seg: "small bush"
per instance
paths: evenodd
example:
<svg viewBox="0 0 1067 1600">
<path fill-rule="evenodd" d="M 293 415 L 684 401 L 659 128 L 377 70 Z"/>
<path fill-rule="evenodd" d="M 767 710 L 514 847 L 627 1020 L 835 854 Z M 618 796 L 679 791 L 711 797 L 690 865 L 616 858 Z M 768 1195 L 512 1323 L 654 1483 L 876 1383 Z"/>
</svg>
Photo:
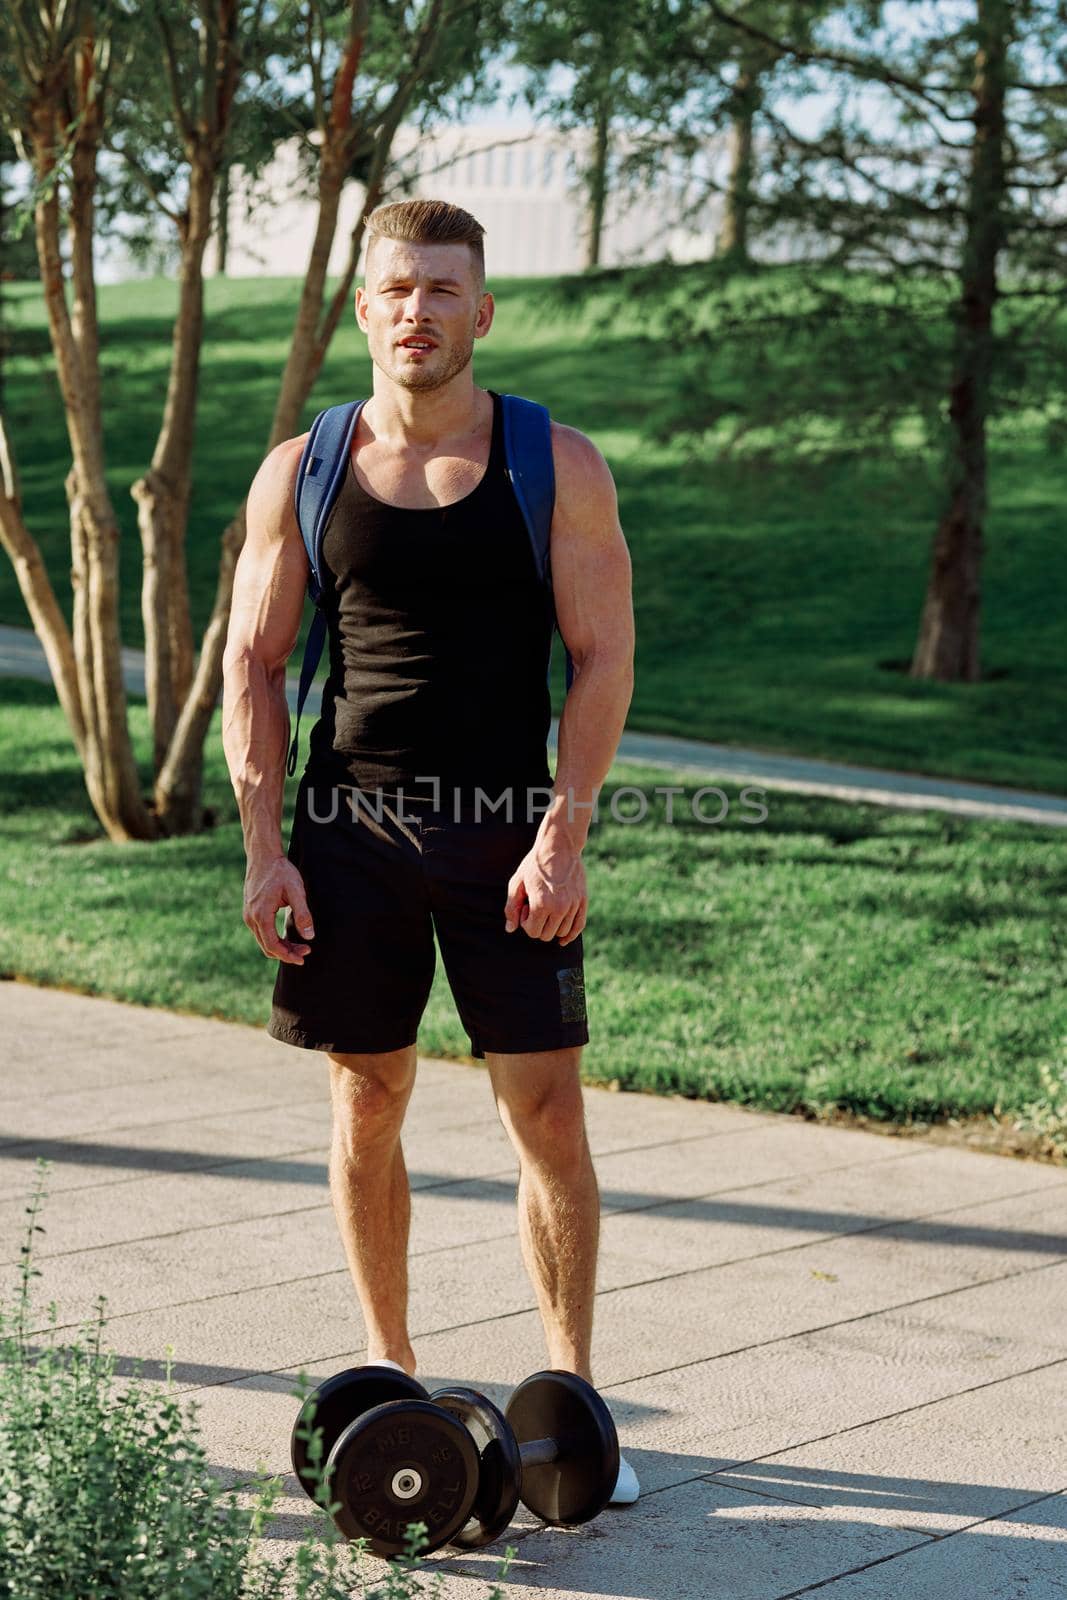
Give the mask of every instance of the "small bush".
<svg viewBox="0 0 1067 1600">
<path fill-rule="evenodd" d="M 120 1387 L 115 1381 L 115 1355 L 102 1348 L 106 1301 L 98 1299 L 95 1318 L 68 1343 L 56 1342 L 56 1305 L 50 1304 L 47 1343 L 31 1345 L 35 1241 L 48 1163 L 41 1161 L 31 1203 L 14 1306 L 0 1305 L 0 1600 L 336 1600 L 367 1592 L 361 1569 L 366 1545 L 344 1542 L 321 1507 L 314 1507 L 315 1527 L 294 1550 L 264 1560 L 257 1548 L 272 1509 L 283 1492 L 281 1480 L 257 1473 L 249 1506 L 240 1504 L 240 1489 L 222 1487 L 196 1433 L 194 1408 L 184 1415 L 174 1396 L 136 1376 Z M 424 1540 L 415 1527 L 408 1558 L 392 1562 L 372 1592 L 374 1600 L 401 1600 L 439 1593 L 444 1574 L 421 1574 L 418 1551 Z"/>
<path fill-rule="evenodd" d="M 1050 1156 L 1061 1161 L 1067 1159 L 1067 1041 L 1065 1041 L 1063 1060 L 1058 1067 L 1046 1061 L 1038 1063 L 1038 1075 L 1041 1087 L 1041 1095 L 1026 1105 L 1016 1119 L 1016 1126 L 1027 1132 L 1037 1134 L 1043 1141 L 1045 1149 Z"/>
</svg>

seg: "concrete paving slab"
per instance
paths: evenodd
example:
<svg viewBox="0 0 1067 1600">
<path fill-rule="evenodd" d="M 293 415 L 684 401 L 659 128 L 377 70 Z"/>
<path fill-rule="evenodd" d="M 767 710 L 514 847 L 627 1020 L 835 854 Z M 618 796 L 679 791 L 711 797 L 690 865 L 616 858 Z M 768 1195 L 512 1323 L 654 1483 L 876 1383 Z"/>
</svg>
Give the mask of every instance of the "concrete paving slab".
<svg viewBox="0 0 1067 1600">
<path fill-rule="evenodd" d="M 51 1096 L 97 1088 L 120 1087 L 134 1094 L 140 1085 L 154 1081 L 160 1075 L 152 1063 L 153 1052 L 149 1050 L 142 1055 L 124 1054 L 117 1057 L 111 1045 L 103 1042 L 72 1048 L 66 1046 L 46 1054 L 27 1049 L 24 1042 L 9 1052 L 6 1046 L 4 1059 L 5 1111 L 23 1101 L 41 1102 Z"/>
<path fill-rule="evenodd" d="M 229 1223 L 303 1216 L 316 1228 L 325 1221 L 336 1232 L 328 1191 L 326 1160 L 319 1145 L 288 1155 L 249 1160 L 212 1170 L 144 1178 L 121 1185 L 55 1195 L 46 1202 L 43 1218 L 47 1230 L 37 1249 L 38 1264 L 52 1257 L 200 1231 L 211 1232 Z M 411 1184 L 416 1193 L 429 1184 L 450 1184 L 448 1189 L 433 1190 L 433 1219 L 420 1206 L 416 1220 L 426 1238 L 414 1237 L 414 1248 L 426 1248 L 439 1241 L 438 1223 L 448 1226 L 447 1237 L 458 1243 L 498 1233 L 488 1216 L 514 1205 L 515 1178 L 461 1180 L 433 1171 L 426 1176 L 414 1172 Z M 25 1202 L 21 1200 L 0 1202 L 0 1261 L 15 1261 Z M 424 1136 L 426 1157 L 432 1159 L 436 1152 L 430 1137 Z M 506 1149 L 497 1158 L 508 1158 Z"/>
<path fill-rule="evenodd" d="M 268 1157 L 249 1158 L 228 1164 L 199 1162 L 197 1170 L 160 1171 L 120 1184 L 56 1194 L 47 1201 L 45 1235 L 37 1258 L 174 1232 L 176 1217 L 189 1229 L 329 1205 L 327 1177 L 327 1127 L 320 1142 Z M 660 1215 L 701 1224 L 710 1219 L 692 1192 L 702 1183 L 717 1182 L 724 1188 L 750 1172 L 754 1153 L 758 1148 L 767 1178 L 821 1169 L 827 1159 L 859 1153 L 847 1142 L 835 1149 L 796 1124 L 767 1129 L 744 1126 L 732 1139 L 718 1133 L 686 1144 L 687 1161 L 681 1171 L 674 1142 L 603 1151 L 596 1127 L 592 1131 L 604 1214 L 669 1205 Z M 404 1146 L 410 1186 L 416 1191 L 466 1184 L 467 1195 L 488 1205 L 514 1205 L 518 1161 L 495 1112 L 490 1121 L 454 1130 L 445 1141 L 436 1116 L 424 1109 L 406 1124 Z M 24 1211 L 23 1189 L 17 1199 L 0 1202 L 0 1260 L 16 1259 Z M 496 1235 L 500 1221 L 484 1230 L 452 1230 L 442 1216 L 435 1243 L 443 1237 L 457 1243 Z M 882 1162 L 914 1161 L 920 1150 L 900 1152 L 884 1142 L 877 1153 Z M 488 1170 L 485 1177 L 467 1180 L 466 1173 Z M 5 1164 L 5 1152 L 0 1151 L 0 1172 Z M 450 1159 L 438 1159 L 443 1147 Z M 867 1171 L 869 1158 L 857 1170 Z"/>
<path fill-rule="evenodd" d="M 20 1052 L 35 1047 L 47 1053 L 51 1045 L 60 1050 L 90 1047 L 103 1040 L 114 1048 L 131 1045 L 135 1054 L 154 1041 L 199 1038 L 205 1026 L 226 1031 L 214 1034 L 216 1041 L 223 1041 L 230 1030 L 247 1031 L 241 1025 L 140 1006 L 12 980 L 0 980 L 0 1026 L 8 1037 L 4 1046 Z"/>
<path fill-rule="evenodd" d="M 212 1171 L 237 1181 L 257 1177 L 264 1157 L 289 1158 L 291 1166 L 278 1169 L 279 1195 L 289 1182 L 326 1184 L 326 1160 L 330 1139 L 330 1109 L 324 1092 L 320 1097 L 242 1112 L 241 1116 L 211 1114 L 105 1131 L 99 1136 L 23 1140 L 0 1148 L 0 1200 L 21 1201 L 33 1188 L 36 1157 L 43 1156 L 50 1161 L 48 1195 L 133 1183 L 143 1176 Z M 424 1097 L 410 1108 L 405 1125 L 405 1151 L 409 1161 L 422 1162 L 426 1170 L 408 1170 L 412 1185 L 420 1188 L 439 1181 L 460 1181 L 474 1173 L 506 1174 L 515 1168 L 514 1152 L 492 1106 L 458 1120 L 448 1120 L 456 1106 L 438 1112 Z M 589 1117 L 591 1145 L 595 1156 L 657 1148 L 675 1149 L 678 1140 L 645 1138 L 632 1126 L 603 1129 L 595 1113 Z M 729 1120 L 720 1131 L 725 1137 L 751 1126 L 743 1116 L 739 1124 Z M 424 1161 L 421 1152 L 428 1145 L 433 1148 L 434 1161 Z M 53 1203 L 49 1208 L 57 1234 L 61 1226 Z M 587 1098 L 604 1100 L 610 1097 L 590 1089 Z M 707 1137 L 699 1134 L 682 1142 L 690 1143 Z"/>
<path fill-rule="evenodd" d="M 957 1531 L 977 1520 L 1008 1515 L 1040 1495 L 1059 1492 L 1067 1475 L 1067 1415 L 1062 1404 L 1067 1372 L 1067 1356 L 1055 1364 L 925 1404 L 922 1410 L 873 1422 L 722 1472 L 722 1482 L 824 1510 L 843 1519 L 861 1515 L 865 1521 L 929 1535 Z"/>
<path fill-rule="evenodd" d="M 207 1073 L 189 1068 L 187 1045 L 158 1045 L 157 1058 L 172 1048 L 174 1052 L 155 1079 L 138 1083 L 134 1092 L 121 1083 L 80 1091 L 57 1093 L 43 1100 L 23 1099 L 5 1107 L 0 1128 L 0 1153 L 6 1145 L 30 1139 L 80 1138 L 115 1128 L 131 1129 L 194 1115 L 209 1103 L 211 1114 L 228 1113 L 235 1116 L 304 1096 L 310 1098 L 316 1091 L 314 1084 L 280 1083 L 276 1074 L 263 1066 Z"/>
<path fill-rule="evenodd" d="M 134 1128 L 195 1115 L 210 1094 L 211 1111 L 236 1113 L 264 1105 L 307 1100 L 312 1115 L 321 1119 L 320 1104 L 328 1115 L 328 1078 L 325 1058 L 318 1053 L 297 1050 L 268 1041 L 255 1029 L 226 1027 L 225 1050 L 194 1037 L 155 1041 L 150 1050 L 151 1066 L 128 1064 L 121 1049 L 112 1052 L 108 1069 L 99 1050 L 92 1053 L 88 1086 L 79 1077 L 76 1088 L 65 1089 L 66 1073 L 55 1067 L 60 1079 L 40 1094 L 18 1093 L 4 1106 L 0 1132 L 0 1150 L 18 1140 L 78 1137 L 99 1129 Z M 457 1121 L 495 1116 L 489 1075 L 460 1066 L 422 1062 L 417 1101 L 410 1112 L 413 1121 L 436 1112 L 453 1113 Z M 765 1124 L 739 1111 L 701 1120 L 709 1133 Z M 650 1118 L 641 1135 L 659 1124 L 666 1138 L 675 1137 L 684 1102 L 679 1100 L 670 1119 Z M 614 1095 L 591 1089 L 592 1098 L 605 1104 L 600 1117 L 610 1138 Z M 632 1121 L 627 1136 L 632 1142 L 634 1131 Z M 62 1069 L 76 1056 L 64 1057 Z M 201 1031 L 216 1024 L 199 1023 Z"/>
<path fill-rule="evenodd" d="M 888 1312 L 839 1326 L 611 1385 L 596 1373 L 646 1493 L 773 1453 L 780 1441 L 802 1447 L 894 1416 L 913 1412 L 964 1392 L 981 1392 L 1022 1372 L 1062 1371 L 1067 1355 L 1067 1265 L 944 1297 L 921 1314 Z M 224 1380 L 191 1396 L 202 1409 L 202 1427 L 217 1460 L 262 1460 L 272 1472 L 288 1473 L 287 1443 L 293 1415 L 297 1372 L 252 1375 L 225 1385 L 222 1369 L 203 1368 L 199 1375 L 204 1383 Z M 502 1406 L 519 1379 L 545 1363 L 537 1328 L 531 1320 L 521 1341 L 511 1340 L 502 1359 L 498 1323 L 418 1339 L 419 1377 L 429 1388 L 455 1382 L 479 1388 Z M 314 1382 L 363 1358 L 363 1347 L 309 1369 Z M 1000 1451 L 995 1439 L 983 1458 L 990 1472 L 997 1470 Z M 178 1376 L 190 1380 L 198 1375 L 181 1364 Z"/>
<path fill-rule="evenodd" d="M 606 1270 L 601 1281 L 616 1281 L 611 1272 L 644 1265 L 650 1272 L 663 1268 L 663 1229 L 670 1227 L 672 1257 L 695 1269 L 723 1260 L 747 1257 L 819 1237 L 875 1230 L 883 1237 L 903 1236 L 911 1245 L 933 1235 L 967 1204 L 989 1207 L 994 1198 L 1004 1201 L 1067 1193 L 1063 1179 L 1030 1184 L 1030 1172 L 1011 1171 L 1007 1163 L 998 1162 L 988 1175 L 971 1166 L 960 1172 L 958 1162 L 939 1163 L 932 1152 L 915 1154 L 856 1164 L 775 1181 L 771 1175 L 761 1184 L 657 1203 L 634 1195 L 635 1206 L 606 1207 L 602 1257 Z"/>
<path fill-rule="evenodd" d="M 854 1239 L 823 1237 L 798 1242 L 791 1227 L 779 1252 L 741 1261 L 733 1225 L 707 1226 L 706 1249 L 718 1248 L 725 1264 L 676 1269 L 639 1282 L 642 1272 L 610 1249 L 612 1218 L 605 1219 L 606 1247 L 598 1303 L 598 1362 L 603 1381 L 612 1383 L 918 1301 L 982 1281 L 1011 1277 L 1063 1256 L 1058 1234 L 1012 1230 L 1013 1219 L 1055 1228 L 1058 1217 L 1042 1193 L 971 1209 L 964 1220 L 898 1225 L 894 1232 L 916 1231 L 916 1238 L 903 1241 L 871 1232 Z M 96 1293 L 108 1294 L 115 1344 L 122 1354 L 158 1360 L 166 1343 L 173 1343 L 180 1361 L 233 1371 L 235 1350 L 246 1368 L 263 1370 L 332 1359 L 362 1343 L 361 1321 L 331 1218 L 324 1209 L 42 1261 L 38 1305 L 57 1300 L 61 1325 L 87 1317 Z M 411 1326 L 420 1337 L 455 1326 L 469 1329 L 523 1317 L 540 1329 L 514 1233 L 503 1228 L 499 1237 L 479 1244 L 440 1247 L 412 1260 Z M 277 1282 L 283 1261 L 300 1263 L 289 1282 Z M 1067 1226 L 1067 1193 L 1059 1197 L 1059 1219 Z M 953 1246 L 953 1234 L 967 1241 L 966 1249 Z"/>
<path fill-rule="evenodd" d="M 502 1591 L 507 1595 L 620 1597 L 624 1596 L 741 1597 L 774 1597 L 783 1567 L 807 1578 L 853 1560 L 882 1560 L 915 1546 L 915 1537 L 886 1535 L 887 1530 L 846 1524 L 819 1513 L 798 1514 L 797 1508 L 768 1496 L 696 1482 L 630 1507 L 609 1510 L 581 1529 L 544 1528 L 521 1507 L 507 1538 L 482 1551 L 470 1553 L 442 1550 L 426 1558 L 427 1575 L 439 1575 L 445 1600 L 484 1599 L 498 1578 L 504 1550 L 509 1542 L 516 1553 Z M 283 1561 L 304 1538 L 322 1535 L 322 1524 L 312 1503 L 305 1496 L 287 1495 L 279 1501 L 264 1534 L 269 1559 Z M 362 1569 L 369 1584 L 382 1579 L 386 1563 L 365 1556 Z M 252 1494 L 235 1491 L 238 1504 L 251 1505 Z M 686 1543 L 679 1547 L 678 1527 L 684 1526 Z"/>
<path fill-rule="evenodd" d="M 524 1513 L 513 1530 L 522 1559 L 506 1589 L 510 1595 L 758 1596 L 781 1600 L 813 1585 L 862 1600 L 893 1584 L 894 1596 L 1039 1594 L 1063 1545 L 1058 1397 L 1067 1366 L 1067 1178 L 1055 1169 L 698 1103 L 588 1090 L 587 1115 L 605 1199 L 595 1369 L 646 1491 L 637 1506 L 569 1532 L 539 1530 Z M 195 1402 L 213 1463 L 226 1482 L 245 1483 L 259 1461 L 286 1480 L 298 1369 L 319 1378 L 365 1358 L 364 1333 L 325 1186 L 330 1111 L 323 1057 L 270 1042 L 258 1031 L 3 984 L 17 990 L 20 1051 L 5 1121 L 26 1137 L 0 1147 L 0 1257 L 19 1226 L 37 1151 L 56 1159 L 36 1292 L 78 1321 L 106 1291 L 112 1313 L 104 1341 L 118 1352 L 123 1383 L 142 1356 L 151 1381 L 161 1381 L 171 1346 L 179 1395 Z M 514 1163 L 483 1068 L 421 1061 L 408 1132 L 414 1196 L 411 1318 L 424 1382 L 471 1382 L 499 1400 L 547 1358 L 515 1231 Z M 500 1548 L 475 1556 L 438 1553 L 444 1600 L 486 1595 Z M 282 1505 L 269 1542 L 290 1550 L 314 1509 L 298 1495 Z M 1052 1511 L 1042 1521 L 1019 1506 L 1037 1485 Z M 981 1588 L 984 1548 L 1008 1550 L 991 1566 L 994 1588 Z"/>
<path fill-rule="evenodd" d="M 605 1512 L 592 1523 L 574 1530 L 546 1529 L 522 1536 L 506 1585 L 509 1600 L 535 1595 L 544 1600 L 580 1595 L 586 1600 L 643 1600 L 669 1596 L 674 1600 L 770 1600 L 789 1591 L 818 1584 L 846 1569 L 899 1554 L 915 1545 L 919 1537 L 855 1519 L 849 1521 L 759 1495 L 747 1495 L 707 1480 L 686 1484 L 619 1510 Z M 496 1564 L 495 1549 L 446 1563 L 448 1600 L 471 1600 L 482 1595 Z"/>
<path fill-rule="evenodd" d="M 952 1323 L 952 1307 L 960 1295 L 942 1301 L 940 1318 L 929 1317 L 921 1331 L 902 1330 L 895 1313 L 876 1314 L 863 1321 L 786 1339 L 767 1346 L 618 1385 L 606 1390 L 621 1436 L 645 1490 L 654 1491 L 708 1471 L 720 1471 L 732 1462 L 762 1459 L 774 1439 L 790 1439 L 804 1461 L 812 1441 L 827 1440 L 828 1452 L 846 1431 L 892 1416 L 924 1409 L 948 1397 L 1040 1369 L 1052 1359 L 1045 1339 L 1027 1340 L 1018 1318 L 1015 1339 L 961 1341 Z M 1011 1308 L 1015 1284 L 997 1284 L 972 1293 L 983 1296 L 982 1312 L 992 1316 L 989 1296 L 998 1295 L 1001 1313 Z M 986 1471 L 995 1472 L 998 1454 L 995 1448 L 986 1455 Z M 1061 1283 L 1061 1310 L 1067 1309 L 1067 1287 Z M 1067 1346 L 1061 1346 L 1060 1363 L 1067 1355 Z"/>
<path fill-rule="evenodd" d="M 1061 1494 L 1041 1499 L 1007 1517 L 983 1522 L 950 1537 L 927 1542 L 887 1562 L 836 1578 L 819 1592 L 828 1600 L 899 1600 L 899 1596 L 935 1596 L 941 1600 L 1062 1600 L 1067 1584 L 1067 1495 Z"/>
<path fill-rule="evenodd" d="M 303 1106 L 287 1104 L 246 1111 L 238 1119 L 228 1114 L 203 1116 L 128 1130 L 107 1130 L 97 1137 L 24 1141 L 0 1149 L 0 1201 L 22 1201 L 33 1190 L 35 1161 L 40 1154 L 51 1163 L 47 1178 L 48 1212 L 58 1236 L 62 1232 L 58 1196 L 79 1192 L 84 1200 L 91 1189 L 115 1190 L 117 1203 L 125 1210 L 126 1203 L 116 1192 L 151 1175 L 156 1182 L 167 1175 L 209 1171 L 226 1171 L 235 1179 L 241 1176 L 246 1162 L 252 1168 L 264 1158 L 296 1157 L 298 1151 L 314 1150 L 313 1170 L 324 1172 L 324 1153 L 328 1139 L 328 1113 L 324 1114 L 321 1135 L 297 1117 Z"/>
</svg>

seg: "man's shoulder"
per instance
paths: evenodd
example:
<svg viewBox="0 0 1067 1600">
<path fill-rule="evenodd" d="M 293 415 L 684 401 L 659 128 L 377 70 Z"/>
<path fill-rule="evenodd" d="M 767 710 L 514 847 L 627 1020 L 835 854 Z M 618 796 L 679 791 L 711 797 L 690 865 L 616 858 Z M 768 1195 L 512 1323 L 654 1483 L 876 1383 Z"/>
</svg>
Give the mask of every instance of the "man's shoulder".
<svg viewBox="0 0 1067 1600">
<path fill-rule="evenodd" d="M 306 431 L 301 435 L 282 441 L 267 453 L 256 473 L 249 491 L 248 500 L 249 518 L 263 527 L 286 533 L 299 532 L 296 524 L 295 505 L 295 490 L 300 461 L 308 435 Z"/>
<path fill-rule="evenodd" d="M 275 487 L 285 480 L 294 485 L 305 443 L 309 435 L 305 434 L 281 441 L 268 452 L 261 462 L 254 479 L 256 485 Z"/>
<path fill-rule="evenodd" d="M 553 461 L 556 477 L 557 497 L 566 499 L 612 485 L 613 481 L 607 462 L 598 447 L 585 433 L 574 427 L 553 420 L 551 426 Z"/>
<path fill-rule="evenodd" d="M 301 434 L 285 440 L 276 445 L 265 457 L 261 470 L 266 469 L 273 478 L 287 478 L 295 482 L 300 460 L 310 433 L 308 430 Z"/>
</svg>

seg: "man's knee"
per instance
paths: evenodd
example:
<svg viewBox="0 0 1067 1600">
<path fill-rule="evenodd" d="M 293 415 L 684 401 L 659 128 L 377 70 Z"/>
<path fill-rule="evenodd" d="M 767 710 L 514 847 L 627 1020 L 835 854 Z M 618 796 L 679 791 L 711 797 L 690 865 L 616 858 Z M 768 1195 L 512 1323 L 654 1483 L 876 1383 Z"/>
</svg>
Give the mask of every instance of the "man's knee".
<svg viewBox="0 0 1067 1600">
<path fill-rule="evenodd" d="M 517 1071 L 497 1087 L 497 1104 L 504 1126 L 519 1149 L 554 1164 L 567 1165 L 584 1159 L 587 1146 L 581 1085 L 576 1073 L 561 1073 L 542 1079 L 534 1073 L 524 1080 L 522 1073 Z"/>
<path fill-rule="evenodd" d="M 334 1129 L 345 1155 L 355 1156 L 383 1143 L 390 1144 L 398 1138 L 414 1082 L 415 1062 L 413 1049 L 365 1055 L 330 1055 L 330 1063 Z"/>
</svg>

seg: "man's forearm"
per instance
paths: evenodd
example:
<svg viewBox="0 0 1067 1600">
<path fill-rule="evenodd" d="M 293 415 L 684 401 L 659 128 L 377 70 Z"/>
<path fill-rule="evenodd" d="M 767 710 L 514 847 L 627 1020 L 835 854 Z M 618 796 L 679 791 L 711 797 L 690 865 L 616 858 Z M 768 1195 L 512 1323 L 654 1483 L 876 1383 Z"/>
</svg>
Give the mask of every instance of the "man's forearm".
<svg viewBox="0 0 1067 1600">
<path fill-rule="evenodd" d="M 559 724 L 557 764 L 553 788 L 553 799 L 541 828 L 547 834 L 564 836 L 578 849 L 584 848 L 593 814 L 592 806 L 614 759 L 625 723 L 633 691 L 634 676 L 632 658 L 601 655 L 590 659 L 577 674 L 566 699 Z"/>
<path fill-rule="evenodd" d="M 247 859 L 267 859 L 284 854 L 281 835 L 281 817 L 289 734 L 289 715 L 285 692 L 284 666 L 273 671 L 249 655 L 239 655 L 226 663 L 224 673 L 223 718 L 223 745 L 242 824 Z"/>
</svg>

